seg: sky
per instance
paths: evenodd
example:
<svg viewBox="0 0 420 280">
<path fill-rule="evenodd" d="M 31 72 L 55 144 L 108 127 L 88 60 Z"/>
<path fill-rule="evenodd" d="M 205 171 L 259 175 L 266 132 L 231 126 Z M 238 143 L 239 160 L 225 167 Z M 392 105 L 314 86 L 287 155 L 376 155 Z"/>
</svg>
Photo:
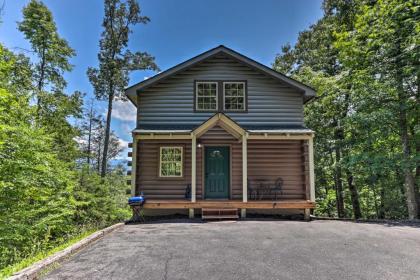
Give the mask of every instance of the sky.
<svg viewBox="0 0 420 280">
<path fill-rule="evenodd" d="M 130 37 L 129 48 L 133 51 L 145 51 L 153 55 L 160 69 L 165 70 L 173 66 L 212 48 L 222 44 L 270 67 L 283 44 L 295 43 L 299 33 L 322 17 L 321 0 L 161 0 L 138 0 L 143 14 L 152 20 L 146 25 L 141 24 L 134 27 Z M 102 30 L 103 0 L 43 0 L 53 14 L 60 35 L 67 40 L 78 55 L 70 60 L 74 67 L 73 71 L 65 74 L 68 85 L 66 91 L 71 92 L 78 90 L 86 94 L 86 104 L 93 96 L 93 89 L 86 75 L 87 67 L 97 67 L 98 44 Z M 22 9 L 30 0 L 0 0 L 4 5 L 0 27 L 0 41 L 7 47 L 17 52 L 24 52 L 31 47 L 17 28 L 17 22 L 22 20 Z M 113 111 L 112 128 L 125 146 L 131 141 L 131 132 L 135 127 L 135 107 L 128 102 L 115 102 Z M 130 75 L 130 86 L 156 74 L 150 71 L 138 71 Z M 106 115 L 106 105 L 103 101 L 96 104 L 98 113 Z M 125 158 L 126 151 L 120 156 Z"/>
</svg>

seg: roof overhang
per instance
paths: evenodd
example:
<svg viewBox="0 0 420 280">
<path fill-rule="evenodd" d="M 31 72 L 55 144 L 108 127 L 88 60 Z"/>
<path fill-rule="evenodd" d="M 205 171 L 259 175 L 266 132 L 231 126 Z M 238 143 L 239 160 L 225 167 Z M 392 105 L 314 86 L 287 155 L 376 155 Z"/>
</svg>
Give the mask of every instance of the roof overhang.
<svg viewBox="0 0 420 280">
<path fill-rule="evenodd" d="M 137 107 L 137 93 L 179 72 L 187 69 L 212 56 L 222 53 L 238 61 L 271 77 L 287 84 L 303 94 L 304 98 L 304 102 L 306 102 L 313 98 L 316 94 L 314 89 L 304 84 L 270 68 L 235 51 L 222 45 L 217 47 L 203 53 L 177 65 L 150 78 L 127 88 L 125 93 L 131 102 Z"/>
<path fill-rule="evenodd" d="M 260 129 L 262 130 L 254 129 L 246 130 L 233 120 L 224 114 L 222 113 L 216 113 L 211 117 L 196 128 L 190 130 L 186 129 L 174 129 L 170 130 L 160 129 L 152 130 L 154 129 L 136 129 L 132 131 L 134 137 L 140 139 L 191 139 L 194 137 L 198 139 L 215 126 L 219 126 L 225 130 L 234 137 L 240 141 L 244 135 L 249 139 L 259 140 L 260 139 L 269 139 L 300 140 L 309 139 L 314 136 L 314 132 L 309 129 Z"/>
</svg>

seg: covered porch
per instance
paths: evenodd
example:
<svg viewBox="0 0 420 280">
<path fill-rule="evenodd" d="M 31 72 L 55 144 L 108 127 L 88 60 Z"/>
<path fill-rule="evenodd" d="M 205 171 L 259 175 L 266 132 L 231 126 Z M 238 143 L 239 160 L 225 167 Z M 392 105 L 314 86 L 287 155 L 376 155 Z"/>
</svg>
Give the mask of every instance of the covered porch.
<svg viewBox="0 0 420 280">
<path fill-rule="evenodd" d="M 190 200 L 184 199 L 186 200 L 148 200 L 144 207 L 146 209 L 193 209 L 210 208 L 214 207 L 217 208 L 226 208 L 249 209 L 311 209 L 315 208 L 315 203 L 308 200 L 291 200 L 293 199 L 271 201 L 271 200 L 254 200 L 245 202 L 238 200 L 228 200 L 224 201 L 216 200 L 196 200 L 194 203 Z"/>
<path fill-rule="evenodd" d="M 218 113 L 194 129 L 188 130 L 150 130 L 140 129 L 133 131 L 131 186 L 133 196 L 143 191 L 148 199 L 144 209 L 189 209 L 189 215 L 193 218 L 195 209 L 212 208 L 233 208 L 240 209 L 242 218 L 246 216 L 246 209 L 295 209 L 304 210 L 305 216 L 309 216 L 310 212 L 315 206 L 313 151 L 313 131 L 300 129 L 260 130 L 244 129 L 224 114 Z M 157 160 L 159 147 L 171 144 L 182 146 L 184 155 L 183 177 L 170 180 L 166 178 L 157 178 L 155 170 L 159 168 Z M 225 156 L 228 168 L 224 173 L 228 174 L 225 192 L 218 192 L 222 195 L 214 200 L 214 193 L 210 193 L 211 185 L 208 173 L 211 165 L 207 159 L 210 151 L 214 151 L 216 146 L 221 151 L 227 151 Z M 274 189 L 279 178 L 282 184 L 278 193 L 262 191 L 255 196 L 255 192 L 259 185 L 266 185 Z"/>
</svg>

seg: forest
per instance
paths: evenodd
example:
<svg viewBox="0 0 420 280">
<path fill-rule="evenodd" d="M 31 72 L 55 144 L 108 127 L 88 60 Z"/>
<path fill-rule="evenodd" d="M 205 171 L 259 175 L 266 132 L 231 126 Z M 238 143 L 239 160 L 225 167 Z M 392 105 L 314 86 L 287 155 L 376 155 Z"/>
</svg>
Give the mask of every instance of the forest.
<svg viewBox="0 0 420 280">
<path fill-rule="evenodd" d="M 50 10 L 41 0 L 30 0 L 22 11 L 22 20 L 15 26 L 31 45 L 31 55 L 7 48 L 0 43 L 0 278 L 48 254 L 57 248 L 91 232 L 128 218 L 130 214 L 127 201 L 130 191 L 124 166 L 113 161 L 124 149 L 111 129 L 113 102 L 124 99 L 123 91 L 128 85 L 130 72 L 138 70 L 159 70 L 154 57 L 147 53 L 128 49 L 129 36 L 135 24 L 147 24 L 150 18 L 143 16 L 136 0 L 105 0 L 97 67 L 89 67 L 86 74 L 91 82 L 95 99 L 88 99 L 83 91 L 67 92 L 65 74 L 73 69 L 70 60 L 78 54 L 60 34 Z M 417 0 L 323 0 L 323 17 L 307 29 L 300 32 L 295 43 L 282 46 L 272 65 L 274 69 L 315 88 L 318 96 L 305 105 L 305 122 L 315 133 L 316 215 L 342 218 L 365 219 L 418 219 L 420 215 L 420 126 L 419 122 L 420 32 L 420 6 Z M 99 101 L 107 103 L 106 115 L 96 111 L 94 104 Z"/>
<path fill-rule="evenodd" d="M 419 90 L 420 64 L 420 11 L 418 1 L 381 0 L 367 1 L 325 0 L 323 4 L 324 16 L 315 24 L 300 33 L 296 44 L 283 46 L 273 65 L 274 69 L 291 76 L 312 86 L 317 90 L 317 98 L 305 106 L 305 124 L 316 132 L 315 145 L 315 160 L 317 215 L 374 219 L 417 219 L 420 214 L 420 165 L 420 122 Z"/>
</svg>

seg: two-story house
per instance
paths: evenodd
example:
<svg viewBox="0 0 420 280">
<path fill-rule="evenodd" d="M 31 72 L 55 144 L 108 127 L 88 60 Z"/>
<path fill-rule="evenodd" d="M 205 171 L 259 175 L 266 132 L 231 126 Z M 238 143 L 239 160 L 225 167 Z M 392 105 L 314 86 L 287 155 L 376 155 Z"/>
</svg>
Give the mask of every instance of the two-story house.
<svg viewBox="0 0 420 280">
<path fill-rule="evenodd" d="M 315 204 L 313 148 L 313 131 L 304 126 L 303 108 L 305 103 L 316 95 L 314 89 L 273 70 L 224 46 L 218 46 L 126 89 L 126 95 L 137 108 L 137 127 L 133 130 L 131 184 L 133 196 L 143 192 L 147 200 L 146 209 L 183 209 L 194 217 L 194 210 L 205 209 L 214 215 L 219 210 L 240 210 L 243 218 L 246 214 L 246 209 L 292 209 L 309 217 L 309 211 Z"/>
</svg>

